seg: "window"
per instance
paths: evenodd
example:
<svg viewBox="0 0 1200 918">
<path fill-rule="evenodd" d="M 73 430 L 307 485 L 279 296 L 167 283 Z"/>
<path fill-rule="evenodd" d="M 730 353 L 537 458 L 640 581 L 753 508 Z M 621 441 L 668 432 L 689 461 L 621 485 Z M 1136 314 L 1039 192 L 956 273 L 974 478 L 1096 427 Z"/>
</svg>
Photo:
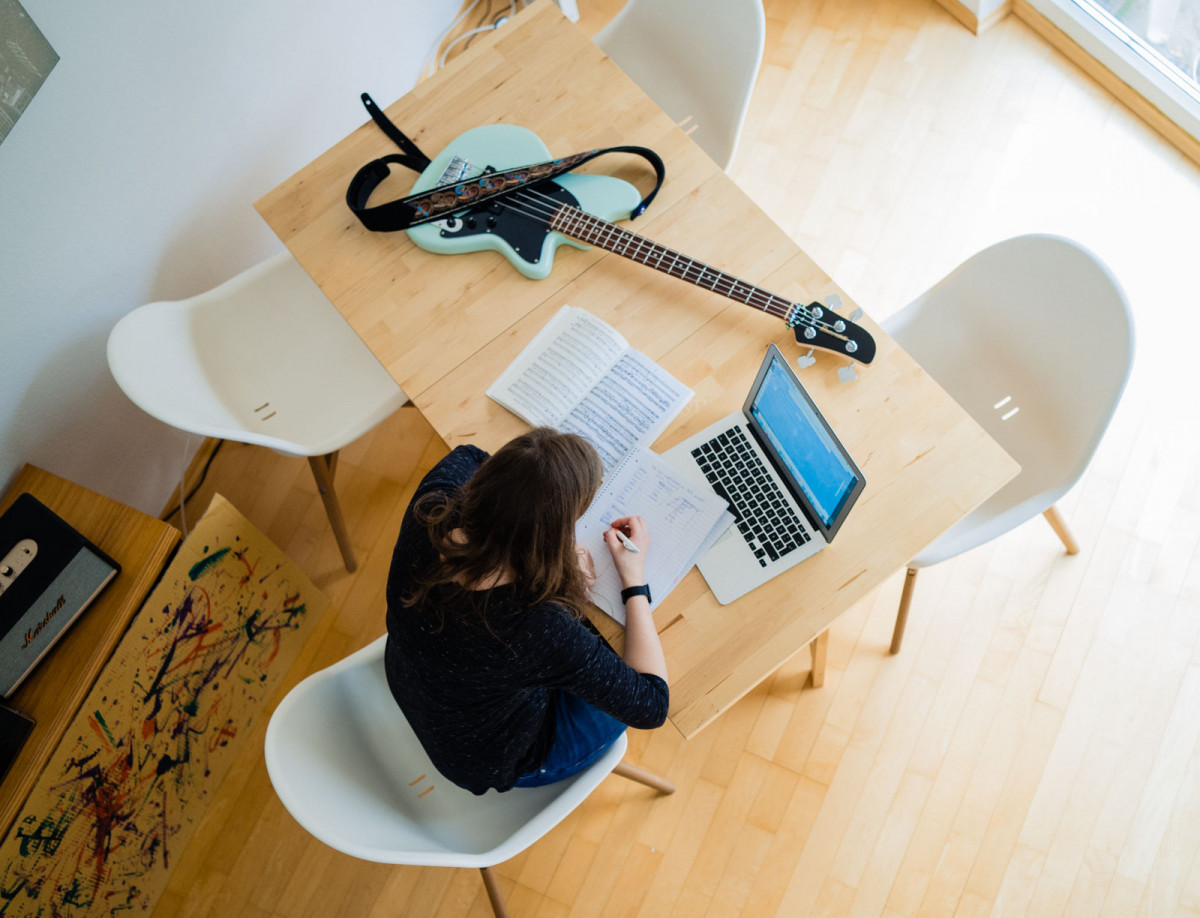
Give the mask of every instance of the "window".
<svg viewBox="0 0 1200 918">
<path fill-rule="evenodd" d="M 1073 0 L 1118 38 L 1123 41 L 1151 67 L 1176 84 L 1194 99 L 1200 101 L 1200 0 Z"/>
<path fill-rule="evenodd" d="M 1029 0 L 1029 4 L 1193 137 L 1200 141 L 1200 0 Z"/>
</svg>

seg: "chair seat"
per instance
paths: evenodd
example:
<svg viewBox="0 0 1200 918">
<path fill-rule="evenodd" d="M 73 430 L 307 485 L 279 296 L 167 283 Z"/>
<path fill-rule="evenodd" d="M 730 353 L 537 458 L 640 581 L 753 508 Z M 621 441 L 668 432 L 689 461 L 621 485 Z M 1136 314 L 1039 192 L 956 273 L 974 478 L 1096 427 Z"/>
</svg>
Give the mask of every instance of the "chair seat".
<svg viewBox="0 0 1200 918">
<path fill-rule="evenodd" d="M 677 123 L 689 118 L 686 126 L 699 146 L 724 170 L 733 160 L 765 47 L 765 14 L 761 0 L 628 0 L 624 7 L 594 38 L 595 43 Z"/>
<path fill-rule="evenodd" d="M 1033 482 L 1023 480 L 1019 476 L 982 505 L 967 515 L 909 562 L 908 567 L 916 569 L 933 566 L 986 543 L 1044 512 L 1056 502 L 1058 498 L 1035 487 Z"/>
<path fill-rule="evenodd" d="M 116 382 L 135 404 L 164 423 L 191 433 L 266 446 L 291 455 L 316 456 L 334 453 L 375 426 L 407 401 L 405 394 L 291 255 L 285 251 L 209 291 L 186 300 L 150 303 L 121 318 L 108 338 L 108 361 Z"/>
<path fill-rule="evenodd" d="M 266 736 L 266 763 L 272 784 L 287 809 L 306 830 L 326 844 L 352 856 L 375 862 L 485 868 L 510 858 L 540 838 L 576 807 L 619 764 L 627 745 L 624 735 L 595 763 L 571 778 L 545 786 L 476 795 L 451 783 L 437 772 L 390 693 L 384 673 L 385 636 L 336 664 L 303 680 L 281 703 L 271 719 Z"/>
<path fill-rule="evenodd" d="M 619 47 L 608 51 L 624 72 L 649 94 L 660 108 L 678 123 L 690 118 L 687 125 L 694 140 L 715 160 L 727 167 L 733 156 L 735 139 L 729 132 L 740 128 L 740 124 L 731 127 L 731 110 L 736 104 L 698 93 L 693 76 L 694 60 L 681 62 L 676 58 L 680 52 L 695 54 L 691 49 L 664 48 L 658 36 L 639 29 L 628 35 Z"/>
<path fill-rule="evenodd" d="M 1080 464 L 1078 448 L 1056 416 L 1057 402 L 1042 405 L 1036 410 L 1027 409 L 1007 421 L 991 406 L 1019 389 L 1020 370 L 981 370 L 977 364 L 974 375 L 965 370 L 951 378 L 1015 380 L 988 393 L 982 385 L 979 392 L 969 393 L 959 387 L 954 392 L 956 398 L 980 424 L 1022 466 L 1019 474 L 920 553 L 908 565 L 913 568 L 929 567 L 983 544 L 1042 513 L 1063 497 L 1082 470 L 1074 471 Z M 1033 396 L 1027 393 L 1009 403 L 1029 405 Z"/>
<path fill-rule="evenodd" d="M 1109 423 L 1130 372 L 1133 350 L 1133 329 L 1128 304 L 1116 278 L 1097 257 L 1074 241 L 1054 235 L 1032 234 L 999 242 L 969 259 L 924 294 L 881 325 L 1022 467 L 1018 476 L 910 561 L 912 569 L 930 566 L 989 541 L 1052 507 L 1082 476 Z"/>
</svg>

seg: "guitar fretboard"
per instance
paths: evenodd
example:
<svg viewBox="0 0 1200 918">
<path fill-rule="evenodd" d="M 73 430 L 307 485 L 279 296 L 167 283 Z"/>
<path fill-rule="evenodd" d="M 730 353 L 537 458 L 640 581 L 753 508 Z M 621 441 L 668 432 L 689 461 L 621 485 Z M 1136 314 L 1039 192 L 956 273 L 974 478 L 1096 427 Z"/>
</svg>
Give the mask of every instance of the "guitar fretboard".
<svg viewBox="0 0 1200 918">
<path fill-rule="evenodd" d="M 773 315 L 793 324 L 805 310 L 794 303 L 761 288 L 578 209 L 560 205 L 549 220 L 551 229 L 575 239 L 604 249 Z"/>
</svg>

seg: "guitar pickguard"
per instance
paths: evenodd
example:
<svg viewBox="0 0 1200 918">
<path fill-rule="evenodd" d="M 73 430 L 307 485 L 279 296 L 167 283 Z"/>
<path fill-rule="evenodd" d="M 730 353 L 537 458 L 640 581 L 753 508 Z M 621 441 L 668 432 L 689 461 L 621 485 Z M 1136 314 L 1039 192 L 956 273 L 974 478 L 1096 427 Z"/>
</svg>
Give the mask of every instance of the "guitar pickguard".
<svg viewBox="0 0 1200 918">
<path fill-rule="evenodd" d="M 531 264 L 537 264 L 542 256 L 546 237 L 550 232 L 548 220 L 544 211 L 532 213 L 521 207 L 520 203 L 511 204 L 502 200 L 478 205 L 447 219 L 434 222 L 442 239 L 461 238 L 480 235 L 495 235 L 504 241 L 516 256 Z M 555 181 L 534 186 L 530 191 L 537 194 L 539 199 L 552 198 L 555 205 L 579 206 L 578 199 Z"/>
<path fill-rule="evenodd" d="M 410 227 L 407 233 L 419 248 L 439 254 L 460 254 L 489 250 L 504 255 L 520 273 L 532 279 L 543 279 L 551 273 L 555 249 L 563 243 L 577 248 L 589 247 L 557 232 L 540 229 L 537 240 L 522 241 L 519 254 L 505 236 L 495 231 L 501 223 L 488 232 L 485 215 L 483 227 L 466 227 L 466 218 L 472 211 L 456 213 L 452 219 Z M 497 171 L 548 160 L 552 157 L 543 142 L 531 131 L 514 125 L 492 124 L 471 129 L 458 137 L 434 158 L 411 189 L 414 194 L 437 186 L 455 157 L 470 163 L 491 164 Z M 632 184 L 612 176 L 589 173 L 582 174 L 568 173 L 554 178 L 553 183 L 572 197 L 580 209 L 607 221 L 624 220 L 640 202 L 642 196 Z M 455 226 L 453 219 L 460 219 L 461 225 Z"/>
</svg>

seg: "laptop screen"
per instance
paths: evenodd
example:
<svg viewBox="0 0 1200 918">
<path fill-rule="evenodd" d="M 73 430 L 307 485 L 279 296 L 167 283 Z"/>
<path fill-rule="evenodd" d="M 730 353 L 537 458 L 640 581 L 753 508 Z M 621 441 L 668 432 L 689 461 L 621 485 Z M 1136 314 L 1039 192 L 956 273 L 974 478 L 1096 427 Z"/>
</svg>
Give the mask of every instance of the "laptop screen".
<svg viewBox="0 0 1200 918">
<path fill-rule="evenodd" d="M 773 345 L 744 411 L 773 452 L 781 472 L 787 474 L 806 498 L 817 525 L 829 539 L 836 530 L 850 505 L 862 489 L 863 477 L 793 373 L 779 350 Z"/>
</svg>

